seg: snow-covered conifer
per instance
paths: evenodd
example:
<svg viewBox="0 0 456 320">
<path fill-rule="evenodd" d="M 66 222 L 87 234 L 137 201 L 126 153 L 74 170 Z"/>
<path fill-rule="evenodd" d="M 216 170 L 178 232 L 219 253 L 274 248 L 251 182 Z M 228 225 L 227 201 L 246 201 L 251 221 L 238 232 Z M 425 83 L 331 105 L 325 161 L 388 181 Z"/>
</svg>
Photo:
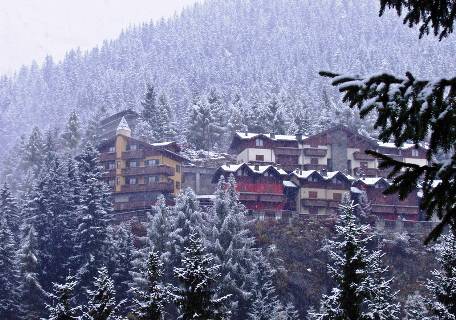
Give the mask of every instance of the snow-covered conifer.
<svg viewBox="0 0 456 320">
<path fill-rule="evenodd" d="M 82 307 L 75 305 L 74 298 L 74 290 L 77 284 L 77 282 L 73 276 L 67 276 L 64 284 L 53 283 L 53 291 L 50 295 L 53 301 L 52 304 L 47 304 L 46 307 L 49 313 L 47 320 L 76 320 L 80 319 L 79 314 Z"/>
<path fill-rule="evenodd" d="M 12 195 L 9 186 L 5 183 L 0 190 L 0 218 L 5 218 L 8 225 L 16 240 L 18 240 L 19 232 L 19 226 L 21 222 L 20 219 L 20 210 L 17 203 L 16 199 Z"/>
<path fill-rule="evenodd" d="M 33 226 L 31 226 L 22 240 L 18 255 L 20 278 L 18 289 L 19 295 L 19 313 L 23 319 L 39 319 L 43 314 L 44 302 L 47 296 L 47 294 L 41 286 L 38 279 L 39 269 L 37 241 L 37 236 Z"/>
<path fill-rule="evenodd" d="M 123 301 L 119 303 L 116 300 L 116 292 L 114 286 L 114 282 L 110 277 L 107 268 L 103 266 L 98 270 L 93 282 L 93 290 L 87 290 L 88 298 L 88 303 L 84 311 L 83 319 L 92 320 L 113 320 L 118 319 L 118 310 Z"/>
<path fill-rule="evenodd" d="M 79 117 L 77 113 L 74 110 L 70 115 L 67 123 L 62 134 L 63 146 L 70 151 L 76 150 L 79 145 L 81 138 L 81 130 L 80 126 Z"/>
<path fill-rule="evenodd" d="M 13 236 L 5 217 L 0 217 L 0 319 L 14 319 L 18 311 L 18 293 L 17 289 L 19 281 L 19 275 L 17 265 L 16 244 Z"/>
<path fill-rule="evenodd" d="M 408 296 L 406 301 L 404 305 L 404 316 L 405 314 L 404 320 L 433 320 L 428 309 L 426 299 L 417 292 L 413 294 Z"/>
<path fill-rule="evenodd" d="M 437 258 L 440 265 L 440 268 L 433 271 L 432 276 L 425 285 L 433 298 L 430 307 L 431 312 L 440 319 L 456 319 L 456 237 L 451 230 L 449 233 L 441 237 L 441 242 L 436 247 L 438 257 Z"/>
<path fill-rule="evenodd" d="M 147 263 L 147 267 L 145 271 L 145 277 L 147 285 L 145 289 L 143 290 L 138 289 L 134 290 L 135 297 L 134 301 L 133 312 L 135 319 L 142 320 L 158 320 L 165 319 L 165 306 L 169 299 L 168 289 L 162 284 L 163 268 L 163 264 L 161 260 L 159 252 L 152 249 L 149 253 Z"/>
<path fill-rule="evenodd" d="M 220 266 L 214 263 L 213 256 L 205 252 L 202 239 L 199 234 L 194 232 L 190 234 L 188 244 L 185 248 L 182 258 L 182 267 L 174 268 L 176 277 L 179 281 L 180 285 L 174 289 L 174 293 L 179 312 L 179 319 L 185 320 L 196 319 L 227 319 L 230 311 L 226 308 L 225 303 L 228 296 L 219 296 L 217 285 L 218 271 Z"/>
<path fill-rule="evenodd" d="M 329 294 L 322 296 L 320 310 L 310 315 L 311 319 L 326 320 L 341 319 L 398 319 L 398 307 L 394 299 L 395 294 L 390 290 L 390 281 L 385 276 L 385 270 L 380 261 L 381 255 L 379 251 L 370 252 L 367 247 L 371 239 L 367 234 L 368 226 L 359 224 L 355 212 L 355 206 L 348 197 L 344 197 L 340 207 L 341 214 L 335 228 L 336 234 L 334 239 L 328 239 L 324 249 L 329 255 L 331 262 L 328 266 L 329 275 L 334 279 L 336 286 L 332 288 Z"/>
<path fill-rule="evenodd" d="M 197 149 L 208 150 L 212 149 L 214 140 L 212 136 L 215 134 L 213 125 L 214 121 L 214 116 L 211 108 L 205 97 L 201 97 L 201 98 L 193 102 L 189 109 L 188 113 L 187 134 L 187 140 L 193 147 Z"/>
</svg>

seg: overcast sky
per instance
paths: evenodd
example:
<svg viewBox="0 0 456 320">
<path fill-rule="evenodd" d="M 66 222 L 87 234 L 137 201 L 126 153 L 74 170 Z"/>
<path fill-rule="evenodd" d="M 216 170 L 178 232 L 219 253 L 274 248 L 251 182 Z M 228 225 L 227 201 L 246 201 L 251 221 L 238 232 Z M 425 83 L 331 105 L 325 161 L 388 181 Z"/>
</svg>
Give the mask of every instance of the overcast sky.
<svg viewBox="0 0 456 320">
<path fill-rule="evenodd" d="M 170 16 L 181 10 L 185 6 L 193 3 L 198 0 L 0 0 L 0 73 L 11 73 L 23 64 L 29 64 L 35 59 L 39 64 L 48 53 L 58 60 L 63 57 L 66 51 L 72 48 L 80 47 L 84 49 L 92 48 L 106 39 L 111 39 L 117 37 L 122 29 L 130 25 Z"/>
</svg>

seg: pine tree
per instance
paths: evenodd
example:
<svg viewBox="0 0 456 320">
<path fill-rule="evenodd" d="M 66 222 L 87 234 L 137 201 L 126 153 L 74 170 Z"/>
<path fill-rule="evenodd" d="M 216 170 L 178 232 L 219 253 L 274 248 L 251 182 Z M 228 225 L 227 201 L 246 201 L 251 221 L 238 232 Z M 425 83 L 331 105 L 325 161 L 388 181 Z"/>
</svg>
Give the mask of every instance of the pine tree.
<svg viewBox="0 0 456 320">
<path fill-rule="evenodd" d="M 428 279 L 426 286 L 428 290 L 433 296 L 433 301 L 430 305 L 430 311 L 440 319 L 456 319 L 456 236 L 450 231 L 448 234 L 441 237 L 441 243 L 436 246 L 438 255 L 437 260 L 440 265 L 440 269 L 433 270 L 431 279 Z"/>
<path fill-rule="evenodd" d="M 118 315 L 117 315 L 119 307 L 123 302 L 119 303 L 116 302 L 116 292 L 114 286 L 114 281 L 110 278 L 107 267 L 101 267 L 98 271 L 93 283 L 94 290 L 87 290 L 88 298 L 88 304 L 84 312 L 84 319 L 91 320 L 113 320 L 118 319 Z"/>
<path fill-rule="evenodd" d="M 73 227 L 75 225 L 73 212 L 74 208 L 72 201 L 71 193 L 68 187 L 69 183 L 65 174 L 66 169 L 63 163 L 59 160 L 55 160 L 47 172 L 43 172 L 38 179 L 35 186 L 29 195 L 24 210 L 23 216 L 31 222 L 37 233 L 37 251 L 39 255 L 38 260 L 40 263 L 39 283 L 43 286 L 44 290 L 49 291 L 53 282 L 57 283 L 63 281 L 65 276 L 72 267 L 71 263 L 75 245 L 73 236 L 74 232 Z"/>
<path fill-rule="evenodd" d="M 11 232 L 15 235 L 15 239 L 18 240 L 20 220 L 20 210 L 17 203 L 16 199 L 11 194 L 9 186 L 5 183 L 0 190 L 0 218 L 5 218 Z"/>
<path fill-rule="evenodd" d="M 144 290 L 135 289 L 135 295 L 133 313 L 137 320 L 156 320 L 165 319 L 165 305 L 168 301 L 169 297 L 168 290 L 164 286 L 161 281 L 163 274 L 163 264 L 160 258 L 159 252 L 152 250 L 149 254 L 147 264 L 146 274 L 147 284 L 147 288 Z"/>
<path fill-rule="evenodd" d="M 211 254 L 205 253 L 205 249 L 203 245 L 203 241 L 197 233 L 192 233 L 189 237 L 188 245 L 185 249 L 182 259 L 182 267 L 174 269 L 176 277 L 180 281 L 180 286 L 175 289 L 176 301 L 179 311 L 179 319 L 185 320 L 194 319 L 226 319 L 228 315 L 228 311 L 226 310 L 225 303 L 227 296 L 217 296 L 218 291 L 216 286 L 218 274 L 219 265 L 214 264 L 213 257 Z"/>
<path fill-rule="evenodd" d="M 261 254 L 256 262 L 255 276 L 256 284 L 253 290 L 252 304 L 248 313 L 248 319 L 255 320 L 262 320 L 285 319 L 286 313 L 282 305 L 277 296 L 273 281 L 274 270 L 273 269 L 265 255 Z"/>
<path fill-rule="evenodd" d="M 74 111 L 70 114 L 67 124 L 62 135 L 63 144 L 68 150 L 72 151 L 76 150 L 79 145 L 81 138 L 81 131 L 78 114 Z"/>
<path fill-rule="evenodd" d="M 31 169 L 36 176 L 40 171 L 43 159 L 43 138 L 41 132 L 38 127 L 35 127 L 29 137 L 27 141 L 23 141 L 21 148 L 21 164 L 22 169 L 26 170 Z"/>
<path fill-rule="evenodd" d="M 221 177 L 216 190 L 214 204 L 210 211 L 212 220 L 209 225 L 211 229 L 206 233 L 210 234 L 209 239 L 209 250 L 214 255 L 216 263 L 220 265 L 220 289 L 222 294 L 226 295 L 230 294 L 230 308 L 235 316 L 240 319 L 246 317 L 247 312 L 251 296 L 251 292 L 256 282 L 254 275 L 255 264 L 260 254 L 259 250 L 254 247 L 255 239 L 251 235 L 249 229 L 249 223 L 246 216 L 246 210 L 239 200 L 239 194 L 236 190 L 236 182 L 232 174 L 226 183 L 224 177 Z"/>
<path fill-rule="evenodd" d="M 187 128 L 187 142 L 191 144 L 194 148 L 204 150 L 211 150 L 213 146 L 214 141 L 216 141 L 213 136 L 215 134 L 214 129 L 214 125 L 215 121 L 214 116 L 209 104 L 205 98 L 203 97 L 193 103 L 189 109 Z"/>
<path fill-rule="evenodd" d="M 0 319 L 15 319 L 17 314 L 18 304 L 19 303 L 18 298 L 17 285 L 18 287 L 19 276 L 16 264 L 17 264 L 16 246 L 13 235 L 5 218 L 1 216 L 0 221 Z"/>
<path fill-rule="evenodd" d="M 20 304 L 19 305 L 19 313 L 23 319 L 39 319 L 43 314 L 43 307 L 47 294 L 41 286 L 38 279 L 39 267 L 38 257 L 37 236 L 32 225 L 22 240 L 22 241 L 18 255 L 20 271 L 20 282 L 18 287 Z"/>
<path fill-rule="evenodd" d="M 319 75 L 333 78 L 332 82 L 343 94 L 343 101 L 348 103 L 350 107 L 359 109 L 361 118 L 365 118 L 369 114 L 374 114 L 376 118 L 374 128 L 380 131 L 379 138 L 386 143 L 392 138 L 398 147 L 409 141 L 419 147 L 424 141 L 429 141 L 428 151 L 426 156 L 429 164 L 424 165 L 410 164 L 368 149 L 367 153 L 380 159 L 380 169 L 393 168 L 388 177 L 393 178 L 393 184 L 384 192 L 389 193 L 398 193 L 402 200 L 424 179 L 421 207 L 429 218 L 436 214 L 440 222 L 429 235 L 425 242 L 437 239 L 447 225 L 456 226 L 456 195 L 452 192 L 456 187 L 456 157 L 454 153 L 454 145 L 456 138 L 453 133 L 455 125 L 455 112 L 453 102 L 456 95 L 456 78 L 444 78 L 433 80 L 419 79 L 408 71 L 403 78 L 385 72 L 368 77 L 351 76 L 323 71 Z M 441 40 L 453 33 L 454 13 L 456 5 L 453 1 L 434 1 L 380 0 L 380 15 L 383 15 L 387 8 L 396 9 L 398 15 L 405 15 L 404 22 L 411 27 L 419 26 L 420 38 L 431 31 Z M 450 160 L 441 162 L 436 156 L 443 151 L 450 155 Z M 438 181 L 437 186 L 433 181 Z"/>
<path fill-rule="evenodd" d="M 77 284 L 73 276 L 67 276 L 64 284 L 53 283 L 53 293 L 49 296 L 54 300 L 52 305 L 47 304 L 46 307 L 49 313 L 48 320 L 75 320 L 79 319 L 78 313 L 80 312 L 80 306 L 74 306 L 74 300 L 73 293 L 75 288 Z"/>
<path fill-rule="evenodd" d="M 132 268 L 132 263 L 135 250 L 132 231 L 129 225 L 123 224 L 116 227 L 112 226 L 108 228 L 108 243 L 110 244 L 109 249 L 109 264 L 108 269 L 113 278 L 117 294 L 120 300 L 126 300 L 130 296 L 129 291 L 132 280 L 130 272 Z"/>
<path fill-rule="evenodd" d="M 385 278 L 385 271 L 380 262 L 381 255 L 380 251 L 369 252 L 367 246 L 372 238 L 367 235 L 368 226 L 359 224 L 355 215 L 355 207 L 347 197 L 340 207 L 341 211 L 336 227 L 336 235 L 334 240 L 328 240 L 324 248 L 328 253 L 332 263 L 328 265 L 329 273 L 336 283 L 329 295 L 322 295 L 320 311 L 310 314 L 311 319 L 325 320 L 348 319 L 352 320 L 371 319 L 397 319 L 398 306 L 394 301 L 395 294 L 391 292 L 389 285 L 390 281 Z"/>
<path fill-rule="evenodd" d="M 107 263 L 106 251 L 107 247 L 107 226 L 109 215 L 112 211 L 112 205 L 110 199 L 110 192 L 108 187 L 102 179 L 103 174 L 103 170 L 99 163 L 98 156 L 98 152 L 93 146 L 89 144 L 85 148 L 80 156 L 77 157 L 81 184 L 81 190 L 80 203 L 77 208 L 78 222 L 78 228 L 76 232 L 77 246 L 77 253 L 75 259 L 79 266 L 78 275 L 80 278 L 80 285 L 85 287 L 89 284 L 91 279 L 96 275 L 97 270 Z"/>
<path fill-rule="evenodd" d="M 429 312 L 425 298 L 421 296 L 417 291 L 413 294 L 408 296 L 404 306 L 404 313 L 405 315 L 404 320 L 430 320 L 432 319 Z"/>
</svg>

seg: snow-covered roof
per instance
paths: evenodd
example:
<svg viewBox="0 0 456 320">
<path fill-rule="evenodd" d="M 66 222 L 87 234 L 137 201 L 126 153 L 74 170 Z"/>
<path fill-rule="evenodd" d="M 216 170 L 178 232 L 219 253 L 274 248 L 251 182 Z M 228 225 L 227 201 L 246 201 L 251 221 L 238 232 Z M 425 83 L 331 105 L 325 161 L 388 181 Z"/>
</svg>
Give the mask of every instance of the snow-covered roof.
<svg viewBox="0 0 456 320">
<path fill-rule="evenodd" d="M 123 116 L 117 128 L 117 130 L 126 130 L 131 131 L 127 121 L 126 120 L 124 116 Z"/>
<path fill-rule="evenodd" d="M 336 175 L 340 174 L 347 178 L 349 181 L 356 180 L 353 177 L 340 171 L 329 171 L 324 174 L 323 175 L 320 171 L 314 170 L 304 170 L 296 169 L 296 170 L 292 172 L 292 174 L 301 179 L 306 179 L 311 175 L 316 172 L 322 179 L 326 180 L 330 180 L 336 176 Z"/>
<path fill-rule="evenodd" d="M 285 187 L 297 188 L 297 185 L 291 181 L 283 181 L 284 188 Z"/>
<path fill-rule="evenodd" d="M 399 147 L 396 147 L 395 143 L 391 142 L 385 142 L 377 141 L 379 147 L 388 148 L 394 148 L 394 149 L 398 148 L 403 150 L 415 147 L 415 144 L 411 143 L 405 143 Z M 428 148 L 427 144 L 423 143 L 419 143 L 418 146 L 426 149 Z"/>
<path fill-rule="evenodd" d="M 351 187 L 350 190 L 352 193 L 361 194 L 363 193 L 363 191 L 356 187 Z"/>
<path fill-rule="evenodd" d="M 272 168 L 281 175 L 287 175 L 286 171 L 281 168 L 278 168 L 272 165 L 257 165 L 251 164 L 241 163 L 239 164 L 226 164 L 221 166 L 221 169 L 226 172 L 231 172 L 233 173 L 238 171 L 242 166 L 246 166 L 247 167 L 253 172 L 257 173 L 262 174 L 268 170 L 268 169 Z"/>
<path fill-rule="evenodd" d="M 389 183 L 385 178 L 381 177 L 365 177 L 357 179 L 367 185 L 372 186 L 376 184 L 380 181 L 382 180 L 387 183 L 389 184 Z"/>
<path fill-rule="evenodd" d="M 160 147 L 161 146 L 166 146 L 176 143 L 173 141 L 168 141 L 164 142 L 152 143 L 151 145 Z"/>
<path fill-rule="evenodd" d="M 259 133 L 241 132 L 236 132 L 236 134 L 240 139 L 245 140 L 249 140 L 258 137 L 265 137 L 272 140 L 279 141 L 297 141 L 297 136 L 295 135 L 275 135 Z M 302 135 L 302 139 L 308 138 L 306 136 Z"/>
</svg>

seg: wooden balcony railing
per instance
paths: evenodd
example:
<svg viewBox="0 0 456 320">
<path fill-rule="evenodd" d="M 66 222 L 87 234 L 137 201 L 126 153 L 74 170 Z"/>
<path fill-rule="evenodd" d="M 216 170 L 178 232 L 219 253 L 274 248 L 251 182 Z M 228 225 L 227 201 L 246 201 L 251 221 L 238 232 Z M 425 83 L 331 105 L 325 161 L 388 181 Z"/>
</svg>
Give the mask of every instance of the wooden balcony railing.
<svg viewBox="0 0 456 320">
<path fill-rule="evenodd" d="M 357 151 L 353 153 L 353 156 L 355 160 L 368 161 L 373 161 L 376 159 L 370 155 L 367 154 L 363 152 Z"/>
<path fill-rule="evenodd" d="M 173 176 L 175 173 L 175 169 L 171 167 L 164 165 L 159 165 L 155 166 L 149 166 L 137 167 L 133 167 L 122 169 L 122 174 L 126 176 L 137 175 L 160 175 Z"/>
<path fill-rule="evenodd" d="M 99 159 L 101 162 L 106 161 L 112 161 L 116 159 L 116 153 L 112 152 L 113 153 L 100 153 L 99 158 Z"/>
<path fill-rule="evenodd" d="M 326 207 L 328 206 L 328 202 L 327 200 L 315 199 L 301 199 L 301 202 L 302 206 L 307 207 Z"/>
<path fill-rule="evenodd" d="M 105 169 L 104 176 L 104 177 L 108 178 L 117 176 L 116 175 L 116 169 Z"/>
<path fill-rule="evenodd" d="M 144 150 L 140 149 L 136 150 L 131 150 L 124 152 L 122 152 L 122 159 L 140 159 L 144 158 Z"/>
<path fill-rule="evenodd" d="M 326 149 L 310 148 L 304 148 L 304 155 L 314 157 L 324 157 L 327 155 L 327 151 Z"/>
<path fill-rule="evenodd" d="M 358 176 L 363 175 L 370 177 L 374 177 L 378 175 L 378 169 L 374 168 L 365 168 L 357 167 L 355 168 L 354 169 L 354 174 Z"/>
<path fill-rule="evenodd" d="M 284 155 L 295 156 L 299 156 L 300 154 L 300 150 L 297 148 L 296 148 L 278 147 L 276 148 L 275 149 L 275 154 L 278 155 Z"/>
<path fill-rule="evenodd" d="M 170 182 L 159 182 L 148 184 L 130 184 L 122 185 L 121 188 L 121 192 L 141 192 L 154 191 L 169 192 L 173 192 L 174 190 L 174 184 L 171 180 Z"/>
<path fill-rule="evenodd" d="M 283 202 L 284 200 L 284 196 L 279 194 L 263 194 L 259 196 L 259 201 L 268 202 Z"/>
<path fill-rule="evenodd" d="M 303 167 L 304 170 L 327 170 L 327 165 L 315 164 L 304 164 Z"/>
</svg>

